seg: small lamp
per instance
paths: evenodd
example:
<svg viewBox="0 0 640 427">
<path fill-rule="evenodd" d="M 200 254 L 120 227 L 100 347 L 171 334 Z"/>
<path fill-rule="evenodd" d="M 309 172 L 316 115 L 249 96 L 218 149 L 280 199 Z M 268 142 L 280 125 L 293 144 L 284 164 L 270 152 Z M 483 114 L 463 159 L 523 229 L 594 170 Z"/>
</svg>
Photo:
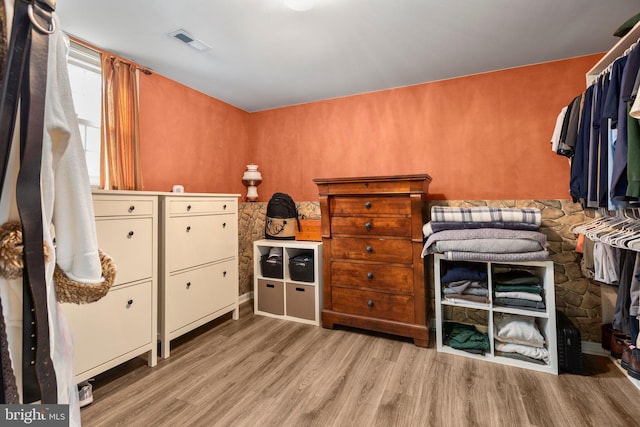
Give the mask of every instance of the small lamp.
<svg viewBox="0 0 640 427">
<path fill-rule="evenodd" d="M 250 202 L 255 202 L 258 198 L 257 187 L 262 181 L 262 176 L 258 170 L 258 165 L 252 164 L 247 165 L 247 169 L 243 175 L 242 182 L 247 188 L 246 200 Z"/>
</svg>

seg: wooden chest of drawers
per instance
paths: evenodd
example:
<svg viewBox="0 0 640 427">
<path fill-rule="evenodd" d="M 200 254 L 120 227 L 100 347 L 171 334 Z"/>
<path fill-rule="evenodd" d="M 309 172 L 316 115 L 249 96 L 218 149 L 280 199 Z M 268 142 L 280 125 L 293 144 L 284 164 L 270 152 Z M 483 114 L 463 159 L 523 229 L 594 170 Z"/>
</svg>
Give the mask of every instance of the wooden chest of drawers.
<svg viewBox="0 0 640 427">
<path fill-rule="evenodd" d="M 428 186 L 431 179 L 427 174 L 413 175 L 323 179 L 313 179 L 318 187 L 322 220 L 324 288 L 324 307 L 322 311 L 322 325 L 327 328 L 332 328 L 337 324 L 409 337 L 419 346 L 428 346 L 430 317 L 428 311 L 423 260 L 420 256 L 423 242 L 422 227 L 426 219 Z"/>
</svg>

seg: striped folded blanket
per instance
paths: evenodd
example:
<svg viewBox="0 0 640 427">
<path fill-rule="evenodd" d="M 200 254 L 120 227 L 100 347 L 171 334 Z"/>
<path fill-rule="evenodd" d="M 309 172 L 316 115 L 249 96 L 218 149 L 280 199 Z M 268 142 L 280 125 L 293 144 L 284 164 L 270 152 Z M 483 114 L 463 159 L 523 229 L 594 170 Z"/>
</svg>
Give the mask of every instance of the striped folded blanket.
<svg viewBox="0 0 640 427">
<path fill-rule="evenodd" d="M 510 222 L 534 224 L 540 227 L 541 221 L 541 213 L 539 209 L 535 208 L 507 208 L 483 206 L 484 207 L 459 207 L 433 206 L 431 210 L 431 222 L 492 222 L 501 223 Z"/>
</svg>

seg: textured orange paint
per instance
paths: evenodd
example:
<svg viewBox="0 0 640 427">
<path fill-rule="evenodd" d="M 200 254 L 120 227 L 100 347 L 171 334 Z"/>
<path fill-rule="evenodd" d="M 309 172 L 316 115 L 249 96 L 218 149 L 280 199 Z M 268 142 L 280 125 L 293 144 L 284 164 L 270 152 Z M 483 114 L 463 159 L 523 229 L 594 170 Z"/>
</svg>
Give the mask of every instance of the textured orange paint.
<svg viewBox="0 0 640 427">
<path fill-rule="evenodd" d="M 145 191 L 171 191 L 173 184 L 181 184 L 189 192 L 245 193 L 246 188 L 242 185 L 241 178 L 249 157 L 248 121 L 249 113 L 187 87 L 153 72 L 152 76 L 140 74 L 140 108 L 141 164 Z"/>
<path fill-rule="evenodd" d="M 318 200 L 313 178 L 428 173 L 434 178 L 429 189 L 434 198 L 482 200 L 505 199 L 568 199 L 569 168 L 567 159 L 551 152 L 550 139 L 559 110 L 585 88 L 585 75 L 601 54 L 576 58 L 329 100 L 254 113 L 250 117 L 250 141 L 253 161 L 261 164 L 264 180 L 259 190 L 265 200 L 275 191 L 287 192 L 297 200 Z"/>
<path fill-rule="evenodd" d="M 433 198 L 481 200 L 504 199 L 568 199 L 569 168 L 567 159 L 551 152 L 549 142 L 558 112 L 585 88 L 585 75 L 601 54 L 576 58 L 282 108 L 250 114 L 159 75 L 140 75 L 141 160 L 145 190 L 169 191 L 173 184 L 182 184 L 188 192 L 246 193 L 240 179 L 247 163 L 258 163 L 264 179 L 258 190 L 261 202 L 277 191 L 287 192 L 299 201 L 317 200 L 317 190 L 312 178 L 429 173 L 433 179 L 430 189 Z"/>
</svg>

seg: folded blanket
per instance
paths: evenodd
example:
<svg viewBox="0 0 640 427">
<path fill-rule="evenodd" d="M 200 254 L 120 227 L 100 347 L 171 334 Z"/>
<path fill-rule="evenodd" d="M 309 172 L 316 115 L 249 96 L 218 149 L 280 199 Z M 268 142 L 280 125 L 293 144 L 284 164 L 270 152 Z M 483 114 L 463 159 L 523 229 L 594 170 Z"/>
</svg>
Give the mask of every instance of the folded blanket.
<svg viewBox="0 0 640 427">
<path fill-rule="evenodd" d="M 430 235 L 424 244 L 422 256 L 431 253 L 441 253 L 449 251 L 468 252 L 516 253 L 541 251 L 545 249 L 547 241 L 546 235 L 537 231 L 502 229 L 492 229 L 485 228 L 481 229 L 453 230 L 444 230 Z"/>
<path fill-rule="evenodd" d="M 508 307 L 523 308 L 523 309 L 541 311 L 545 311 L 546 307 L 543 301 L 533 301 L 521 299 L 513 298 L 497 298 L 497 296 L 494 300 L 494 304 Z"/>
<path fill-rule="evenodd" d="M 515 269 L 503 272 L 498 272 L 493 274 L 493 282 L 496 283 L 508 285 L 521 285 L 540 284 L 541 282 L 540 278 L 539 278 L 529 271 Z"/>
<path fill-rule="evenodd" d="M 506 285 L 496 284 L 494 283 L 494 290 L 497 292 L 525 292 L 541 294 L 543 290 L 542 285 Z"/>
<path fill-rule="evenodd" d="M 532 358 L 513 352 L 509 352 L 495 351 L 495 356 L 512 358 L 513 359 L 525 361 L 531 363 L 542 365 L 546 364 L 544 360 L 541 360 Z"/>
<path fill-rule="evenodd" d="M 541 360 L 548 364 L 549 364 L 549 353 L 548 349 L 544 348 L 533 347 L 524 345 L 508 343 L 495 342 L 495 348 L 496 352 L 511 353 L 516 353 L 535 359 Z"/>
<path fill-rule="evenodd" d="M 426 238 L 433 233 L 445 230 L 466 229 L 477 229 L 481 228 L 500 229 L 505 229 L 524 230 L 535 231 L 539 229 L 539 226 L 535 224 L 514 222 L 428 222 L 423 225 L 423 233 Z"/>
<path fill-rule="evenodd" d="M 463 280 L 482 281 L 486 281 L 488 276 L 485 266 L 475 265 L 455 265 L 453 266 L 449 265 L 441 278 L 441 282 L 446 283 L 455 282 Z"/>
<path fill-rule="evenodd" d="M 542 301 L 542 296 L 539 294 L 530 293 L 526 292 L 495 292 L 495 298 L 513 298 L 526 300 L 533 301 Z"/>
<path fill-rule="evenodd" d="M 462 290 L 458 287 L 450 288 L 452 287 L 443 287 L 443 294 L 448 295 L 455 294 L 476 295 L 488 297 L 489 293 L 488 288 L 477 288 L 469 287 Z"/>
<path fill-rule="evenodd" d="M 461 252 L 455 251 L 443 252 L 444 259 L 454 261 L 475 261 L 488 262 L 495 261 L 493 262 L 515 261 L 544 261 L 548 259 L 549 255 L 549 251 L 542 251 L 528 252 L 507 254 L 489 253 Z"/>
<path fill-rule="evenodd" d="M 484 304 L 490 303 L 488 297 L 482 296 L 463 294 L 445 294 L 445 299 L 450 302 L 468 302 Z"/>
<path fill-rule="evenodd" d="M 511 208 L 491 207 L 487 206 L 481 207 L 459 207 L 433 206 L 431 210 L 431 222 L 505 222 L 528 223 L 540 226 L 541 222 L 541 213 L 539 209 L 535 208 Z"/>
</svg>

